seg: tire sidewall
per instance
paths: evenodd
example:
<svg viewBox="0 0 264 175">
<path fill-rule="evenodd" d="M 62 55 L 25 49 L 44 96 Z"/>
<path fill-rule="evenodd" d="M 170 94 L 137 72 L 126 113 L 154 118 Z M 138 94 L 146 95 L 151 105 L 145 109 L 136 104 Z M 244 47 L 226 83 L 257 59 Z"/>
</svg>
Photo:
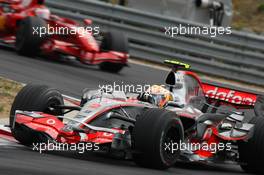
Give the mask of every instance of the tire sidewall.
<svg viewBox="0 0 264 175">
<path fill-rule="evenodd" d="M 133 156 L 136 163 L 142 166 L 147 167 L 158 169 L 166 169 L 174 165 L 179 156 L 179 150 L 175 155 L 172 160 L 168 160 L 163 153 L 163 149 L 165 149 L 165 146 L 163 142 L 164 137 L 167 132 L 172 126 L 176 127 L 178 132 L 174 134 L 179 135 L 180 141 L 183 137 L 183 127 L 179 118 L 174 113 L 167 111 L 163 109 L 157 109 L 149 109 L 146 111 L 137 119 L 133 134 L 135 154 Z"/>
<path fill-rule="evenodd" d="M 162 152 L 165 148 L 165 144 L 163 140 L 166 134 L 169 130 L 169 129 L 174 128 L 176 129 L 178 133 L 176 134 L 179 134 L 178 137 L 182 137 L 180 136 L 184 133 L 181 133 L 182 127 L 182 126 L 177 118 L 169 118 L 164 125 L 160 137 L 160 147 L 159 151 L 161 159 L 164 164 L 169 167 L 175 164 L 178 159 L 178 158 L 180 154 L 180 149 L 178 149 L 174 155 L 175 155 L 174 159 L 172 160 L 168 160 L 168 158 L 164 157 L 163 153 Z M 177 138 L 180 139 L 175 143 L 174 141 L 173 144 L 178 144 L 178 148 L 181 138 Z M 167 142 L 166 144 L 168 144 Z M 170 148 L 172 148 L 171 146 Z M 172 151 L 171 149 L 170 151 Z"/>
</svg>

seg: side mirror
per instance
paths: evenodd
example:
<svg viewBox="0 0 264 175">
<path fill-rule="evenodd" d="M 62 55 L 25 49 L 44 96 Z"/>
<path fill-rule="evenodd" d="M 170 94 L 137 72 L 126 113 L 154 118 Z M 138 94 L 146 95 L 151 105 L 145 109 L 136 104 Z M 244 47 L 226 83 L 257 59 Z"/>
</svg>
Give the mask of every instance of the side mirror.
<svg viewBox="0 0 264 175">
<path fill-rule="evenodd" d="M 90 26 L 88 25 L 92 25 L 93 21 L 92 23 L 92 20 L 88 19 L 84 19 L 84 24 Z"/>
<path fill-rule="evenodd" d="M 105 120 L 113 119 L 114 118 L 118 119 L 123 118 L 123 116 L 117 112 L 110 111 L 112 112 L 109 112 L 106 116 Z"/>
<path fill-rule="evenodd" d="M 128 118 L 117 112 L 109 112 L 107 115 L 105 120 L 114 119 L 123 120 L 121 121 L 129 122 L 135 124 L 136 120 L 131 118 Z"/>
</svg>

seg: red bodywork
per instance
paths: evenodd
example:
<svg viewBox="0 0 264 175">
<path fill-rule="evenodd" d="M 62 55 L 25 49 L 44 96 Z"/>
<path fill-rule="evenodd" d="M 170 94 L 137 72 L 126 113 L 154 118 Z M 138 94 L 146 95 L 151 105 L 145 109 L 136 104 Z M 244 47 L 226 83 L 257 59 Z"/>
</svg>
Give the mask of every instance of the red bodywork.
<svg viewBox="0 0 264 175">
<path fill-rule="evenodd" d="M 72 56 L 76 58 L 81 62 L 87 64 L 99 64 L 103 62 L 119 63 L 126 65 L 128 57 L 129 57 L 128 53 L 124 53 L 113 51 L 101 51 L 99 45 L 95 39 L 92 32 L 85 32 L 85 34 L 77 29 L 78 32 L 63 34 L 53 34 L 49 36 L 47 40 L 42 44 L 41 48 L 42 54 L 46 55 L 52 58 L 56 58 L 60 56 Z M 19 0 L 1 0 L 0 4 L 8 4 L 8 8 L 12 11 L 5 12 L 4 7 L 0 7 L 0 37 L 2 42 L 6 44 L 14 44 L 16 40 L 16 33 L 20 22 L 27 17 L 32 16 L 38 16 L 38 11 L 42 9 L 42 13 L 50 13 L 47 7 L 43 5 L 38 4 L 36 0 L 32 0 L 30 4 L 24 5 L 23 1 Z M 48 27 L 55 29 L 61 29 L 71 31 L 72 28 L 79 28 L 82 26 L 76 22 L 72 20 L 67 18 L 63 18 L 55 15 L 49 15 L 49 19 L 45 19 Z M 87 25 L 92 22 L 89 20 L 84 20 L 84 23 Z"/>
<path fill-rule="evenodd" d="M 220 101 L 221 104 L 230 105 L 238 109 L 251 108 L 253 108 L 255 103 L 257 99 L 258 94 L 243 91 L 227 88 L 223 87 L 219 87 L 211 84 L 205 83 L 202 82 L 198 76 L 198 75 L 193 72 L 187 71 L 183 72 L 187 75 L 189 75 L 196 79 L 200 86 L 202 88 L 205 95 L 209 100 L 209 102 Z"/>
<path fill-rule="evenodd" d="M 63 131 L 65 124 L 60 120 L 57 117 L 42 113 L 37 113 L 43 116 L 43 118 L 34 118 L 26 115 L 18 114 L 16 117 L 16 122 L 20 124 L 22 124 L 36 131 L 42 132 L 47 134 L 53 138 L 53 139 L 58 141 L 62 143 L 67 143 L 71 144 L 72 143 L 86 142 L 101 143 L 99 144 L 107 143 L 111 143 L 114 136 L 114 134 L 113 133 L 101 132 L 96 132 L 92 130 L 87 133 L 85 138 L 81 138 L 79 134 L 79 132 L 71 131 L 67 132 Z"/>
<path fill-rule="evenodd" d="M 16 113 L 16 123 L 25 125 L 27 127 L 40 132 L 45 133 L 52 137 L 52 139 L 56 140 L 62 143 L 71 143 L 88 142 L 100 144 L 112 143 L 115 134 L 117 133 L 124 134 L 125 131 L 119 128 L 110 128 L 111 132 L 94 130 L 90 129 L 86 130 L 85 137 L 81 137 L 79 131 L 65 131 L 64 127 L 68 124 L 65 124 L 55 116 L 47 114 L 41 112 L 25 113 Z M 83 123 L 89 124 L 100 116 L 104 113 L 121 107 L 136 107 L 145 106 L 142 104 L 140 104 L 138 100 L 127 99 L 126 101 L 120 100 L 104 100 L 105 103 L 110 103 L 116 102 L 116 105 L 111 105 L 108 107 L 103 108 L 103 110 L 99 110 Z M 74 100 L 66 97 L 65 100 L 74 105 L 80 104 L 79 101 Z M 88 107 L 96 109 L 102 106 L 98 103 L 91 103 Z M 85 128 L 85 126 L 81 123 L 80 128 Z M 35 117 L 36 115 L 41 117 Z"/>
<path fill-rule="evenodd" d="M 240 108 L 243 106 L 248 108 L 253 107 L 257 99 L 257 94 L 250 93 L 246 92 L 239 91 L 221 87 L 217 87 L 209 84 L 203 84 L 202 86 L 206 95 L 206 97 L 213 99 L 223 101 L 221 102 L 233 104 L 236 108 Z"/>
</svg>

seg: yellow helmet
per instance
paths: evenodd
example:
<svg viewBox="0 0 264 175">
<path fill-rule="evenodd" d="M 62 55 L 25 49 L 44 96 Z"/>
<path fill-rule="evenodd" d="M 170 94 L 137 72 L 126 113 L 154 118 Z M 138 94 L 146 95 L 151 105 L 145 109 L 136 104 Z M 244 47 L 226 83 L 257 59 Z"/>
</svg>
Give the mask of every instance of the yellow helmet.
<svg viewBox="0 0 264 175">
<path fill-rule="evenodd" d="M 158 85 L 154 85 L 150 87 L 150 88 L 146 91 L 151 94 L 154 100 L 156 105 L 160 107 L 162 107 L 169 101 L 173 101 L 173 96 L 171 92 L 162 86 Z"/>
</svg>

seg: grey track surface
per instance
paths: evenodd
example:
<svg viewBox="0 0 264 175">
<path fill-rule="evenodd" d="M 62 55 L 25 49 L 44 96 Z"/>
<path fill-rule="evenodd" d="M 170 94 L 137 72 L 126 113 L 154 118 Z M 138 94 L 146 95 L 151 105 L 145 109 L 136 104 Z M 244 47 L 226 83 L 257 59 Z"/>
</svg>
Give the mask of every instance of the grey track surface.
<svg viewBox="0 0 264 175">
<path fill-rule="evenodd" d="M 30 148 L 2 147 L 0 145 L 0 173 L 4 175 L 14 174 L 25 175 L 48 174 L 65 175 L 72 174 L 76 175 L 79 174 L 83 174 L 114 175 L 145 175 L 149 174 L 154 175 L 167 175 L 171 174 L 184 175 L 191 175 L 193 174 L 198 175 L 213 174 L 211 175 L 232 174 L 240 174 L 241 172 L 240 168 L 236 166 L 210 166 L 183 164 L 165 171 L 161 171 L 149 169 L 142 168 L 137 166 L 131 161 L 127 161 L 115 159 L 107 157 L 100 156 L 92 154 L 85 154 L 81 155 L 74 153 L 70 152 L 66 153 L 49 153 L 41 154 L 37 152 L 33 152 Z"/>
<path fill-rule="evenodd" d="M 46 84 L 64 91 L 68 94 L 76 96 L 80 96 L 84 88 L 92 88 L 90 89 L 98 88 L 99 85 L 112 84 L 115 80 L 119 85 L 126 84 L 137 84 L 158 83 L 166 77 L 166 72 L 163 72 L 148 68 L 132 64 L 130 68 L 126 68 L 119 74 L 113 74 L 100 71 L 97 66 L 90 66 L 84 65 L 76 61 L 59 61 L 49 60 L 42 58 L 37 59 L 19 56 L 14 53 L 10 51 L 4 50 L 0 50 L 0 76 L 1 76 L 15 80 L 25 83 L 37 83 Z"/>
<path fill-rule="evenodd" d="M 214 175 L 223 174 L 243 174 L 239 166 L 231 165 L 216 165 L 210 166 L 185 164 L 170 169 L 166 171 L 159 171 L 137 167 L 132 161 L 117 160 L 115 159 L 92 155 L 76 155 L 76 153 L 38 154 L 38 152 L 34 152 L 27 148 L 13 146 L 6 146 L 6 143 L 0 147 L 0 174 L 6 175 L 13 174 L 26 175 L 35 174 L 56 174 L 61 175 L 76 174 L 121 175 L 145 175 L 149 174 L 154 175 L 175 174 L 193 175 L 191 174 L 199 175 L 210 174 Z M 44 59 L 36 59 L 18 56 L 10 50 L 0 50 L 0 76 L 26 83 L 37 83 L 46 84 L 59 89 L 69 95 L 79 97 L 83 88 L 96 88 L 100 84 L 111 84 L 115 81 L 131 84 L 160 83 L 164 78 L 167 72 L 164 72 L 136 65 L 131 65 L 131 67 L 125 69 L 119 74 L 111 74 L 102 72 L 96 67 L 85 66 L 75 62 L 56 62 Z"/>
</svg>

